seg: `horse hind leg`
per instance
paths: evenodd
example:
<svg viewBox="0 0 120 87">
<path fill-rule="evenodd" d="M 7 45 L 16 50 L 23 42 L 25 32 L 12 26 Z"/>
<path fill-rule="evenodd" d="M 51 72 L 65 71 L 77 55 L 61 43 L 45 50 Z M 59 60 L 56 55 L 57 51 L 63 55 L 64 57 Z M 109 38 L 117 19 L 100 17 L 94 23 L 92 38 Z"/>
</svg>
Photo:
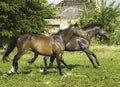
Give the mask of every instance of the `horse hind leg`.
<svg viewBox="0 0 120 87">
<path fill-rule="evenodd" d="M 54 63 L 55 56 L 51 55 L 53 56 L 50 56 L 50 62 L 49 66 L 47 66 L 47 61 L 49 57 L 49 56 L 46 56 L 42 59 L 44 59 L 44 68 L 43 72 L 44 72 L 48 71 L 46 70 L 52 67 L 53 65 L 53 61 Z"/>
<path fill-rule="evenodd" d="M 11 70 L 7 72 L 9 73 L 8 74 L 16 73 L 18 69 L 18 61 L 23 54 L 16 54 L 14 57 Z"/>
<path fill-rule="evenodd" d="M 27 62 L 30 64 L 34 63 L 34 62 L 38 56 L 38 53 L 34 53 L 34 57 L 29 61 Z"/>
<path fill-rule="evenodd" d="M 44 59 L 44 69 L 42 70 L 40 70 L 40 72 L 44 72 L 45 73 L 46 72 L 48 68 L 47 63 L 47 59 L 48 61 L 49 56 L 44 56 L 43 61 Z"/>
<path fill-rule="evenodd" d="M 100 64 L 98 60 L 96 55 L 92 52 L 93 57 L 94 57 L 96 62 L 98 66 L 99 69 L 100 65 Z"/>
<path fill-rule="evenodd" d="M 71 70 L 72 68 L 67 65 L 65 61 L 64 61 L 62 57 L 61 56 L 61 61 L 64 66 L 68 69 Z M 50 58 L 50 62 L 49 67 L 50 69 L 53 65 L 53 63 L 55 59 L 56 58 L 51 56 Z"/>
<path fill-rule="evenodd" d="M 54 60 L 55 60 L 55 56 L 51 56 L 50 59 L 49 69 L 50 68 L 54 67 L 53 66 Z"/>
<path fill-rule="evenodd" d="M 94 54 L 96 53 L 94 53 L 89 50 L 88 49 L 90 56 L 91 54 L 94 58 L 96 62 L 98 69 L 100 67 L 100 63 L 99 62 L 96 55 Z"/>
<path fill-rule="evenodd" d="M 92 55 L 90 50 L 88 49 L 84 49 L 83 51 L 85 52 L 92 64 L 94 68 L 98 68 L 97 67 L 94 62 L 91 56 Z"/>
<path fill-rule="evenodd" d="M 44 66 L 48 68 L 49 68 L 47 64 L 47 59 L 48 61 L 49 56 L 44 56 L 43 61 L 44 59 Z"/>
<path fill-rule="evenodd" d="M 64 64 L 67 69 L 72 70 L 72 68 L 68 66 L 62 58 L 61 57 L 61 62 Z"/>
</svg>

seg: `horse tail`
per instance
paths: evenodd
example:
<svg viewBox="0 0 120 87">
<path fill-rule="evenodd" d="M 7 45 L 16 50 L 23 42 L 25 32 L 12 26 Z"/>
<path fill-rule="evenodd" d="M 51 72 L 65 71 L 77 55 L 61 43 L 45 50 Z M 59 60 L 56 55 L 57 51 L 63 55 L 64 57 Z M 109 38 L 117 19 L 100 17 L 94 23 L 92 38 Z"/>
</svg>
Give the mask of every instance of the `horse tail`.
<svg viewBox="0 0 120 87">
<path fill-rule="evenodd" d="M 3 59 L 4 62 L 6 60 L 7 61 L 6 57 L 9 56 L 9 55 L 14 49 L 16 47 L 17 41 L 20 36 L 21 35 L 16 35 L 12 37 L 9 43 L 5 53 L 3 56 L 2 60 Z"/>
</svg>

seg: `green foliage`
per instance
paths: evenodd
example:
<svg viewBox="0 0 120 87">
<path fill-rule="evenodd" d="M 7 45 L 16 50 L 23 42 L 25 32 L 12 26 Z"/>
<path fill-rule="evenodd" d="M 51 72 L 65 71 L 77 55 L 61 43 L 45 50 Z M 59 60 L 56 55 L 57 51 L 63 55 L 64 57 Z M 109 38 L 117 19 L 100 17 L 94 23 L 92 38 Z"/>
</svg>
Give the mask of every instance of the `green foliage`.
<svg viewBox="0 0 120 87">
<path fill-rule="evenodd" d="M 91 23 L 95 23 L 96 22 L 95 18 L 95 16 L 96 18 L 99 13 L 97 9 L 96 7 L 95 9 L 95 3 L 92 3 L 88 4 L 88 5 L 87 7 L 85 3 L 83 3 L 82 6 L 82 12 L 80 16 L 79 23 L 80 21 L 80 26 L 82 27 L 86 25 Z"/>
<path fill-rule="evenodd" d="M 46 23 L 44 19 L 46 18 L 50 18 L 55 16 L 54 10 L 55 12 L 55 10 L 53 6 L 54 5 L 48 4 L 46 0 L 0 0 L 0 36 L 5 37 L 10 37 L 16 34 L 29 33 L 35 33 L 42 34 L 40 33 L 44 32 L 45 27 Z"/>
<path fill-rule="evenodd" d="M 113 29 L 115 29 L 113 33 L 111 34 L 111 38 L 110 43 L 118 45 L 120 45 L 120 16 L 118 17 L 116 18 L 118 18 L 118 22 L 116 24 L 115 26 L 114 24 L 115 28 Z"/>
<path fill-rule="evenodd" d="M 113 44 L 113 43 L 117 44 L 120 43 L 120 40 L 119 43 L 117 38 L 115 42 L 115 40 L 116 36 L 118 38 L 117 36 L 119 36 L 119 34 L 114 34 L 116 33 L 120 33 L 115 31 L 118 31 L 120 27 L 119 22 L 120 24 L 120 18 L 119 20 L 120 16 L 120 3 L 117 5 L 115 5 L 115 1 L 111 2 L 108 6 L 107 4 L 107 0 L 100 0 L 98 4 L 97 4 L 94 2 L 89 4 L 87 9 L 85 4 L 84 3 L 82 7 L 83 11 L 80 17 L 79 22 L 81 27 L 85 26 L 87 24 L 95 23 L 99 23 L 103 25 L 104 26 L 104 30 L 105 28 L 111 35 L 111 39 L 109 44 Z M 102 40 L 101 37 L 100 40 Z"/>
</svg>

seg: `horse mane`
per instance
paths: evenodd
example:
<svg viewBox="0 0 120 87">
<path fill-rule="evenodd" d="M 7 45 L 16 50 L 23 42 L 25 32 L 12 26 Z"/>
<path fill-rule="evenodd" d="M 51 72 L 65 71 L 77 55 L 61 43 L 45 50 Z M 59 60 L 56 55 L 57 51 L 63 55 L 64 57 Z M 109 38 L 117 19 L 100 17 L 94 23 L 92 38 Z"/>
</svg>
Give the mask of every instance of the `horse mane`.
<svg viewBox="0 0 120 87">
<path fill-rule="evenodd" d="M 91 29 L 96 26 L 99 26 L 101 28 L 104 26 L 101 24 L 96 24 L 98 23 L 94 24 L 89 24 L 83 27 L 82 29 L 84 30 Z"/>
<path fill-rule="evenodd" d="M 73 26 L 78 27 L 77 26 L 79 25 L 76 23 L 74 25 L 72 24 L 70 25 L 66 28 L 62 30 L 60 30 L 56 33 L 52 35 L 59 35 L 64 33 L 69 30 L 70 27 Z"/>
<path fill-rule="evenodd" d="M 68 28 L 61 30 L 60 30 L 56 33 L 52 34 L 54 35 L 58 35 L 62 34 L 68 30 L 69 28 L 68 26 Z"/>
</svg>

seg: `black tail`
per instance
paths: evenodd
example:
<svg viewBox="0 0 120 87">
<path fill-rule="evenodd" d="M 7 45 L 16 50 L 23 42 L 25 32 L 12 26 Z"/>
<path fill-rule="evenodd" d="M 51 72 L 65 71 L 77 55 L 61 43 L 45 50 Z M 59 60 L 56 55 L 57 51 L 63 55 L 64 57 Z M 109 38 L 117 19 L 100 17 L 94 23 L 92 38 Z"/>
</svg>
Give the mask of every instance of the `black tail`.
<svg viewBox="0 0 120 87">
<path fill-rule="evenodd" d="M 10 41 L 6 50 L 5 54 L 4 54 L 2 59 L 4 60 L 2 61 L 8 60 L 6 58 L 13 50 L 16 46 L 17 41 L 20 36 L 21 35 L 15 35 L 17 36 L 13 36 Z"/>
</svg>

